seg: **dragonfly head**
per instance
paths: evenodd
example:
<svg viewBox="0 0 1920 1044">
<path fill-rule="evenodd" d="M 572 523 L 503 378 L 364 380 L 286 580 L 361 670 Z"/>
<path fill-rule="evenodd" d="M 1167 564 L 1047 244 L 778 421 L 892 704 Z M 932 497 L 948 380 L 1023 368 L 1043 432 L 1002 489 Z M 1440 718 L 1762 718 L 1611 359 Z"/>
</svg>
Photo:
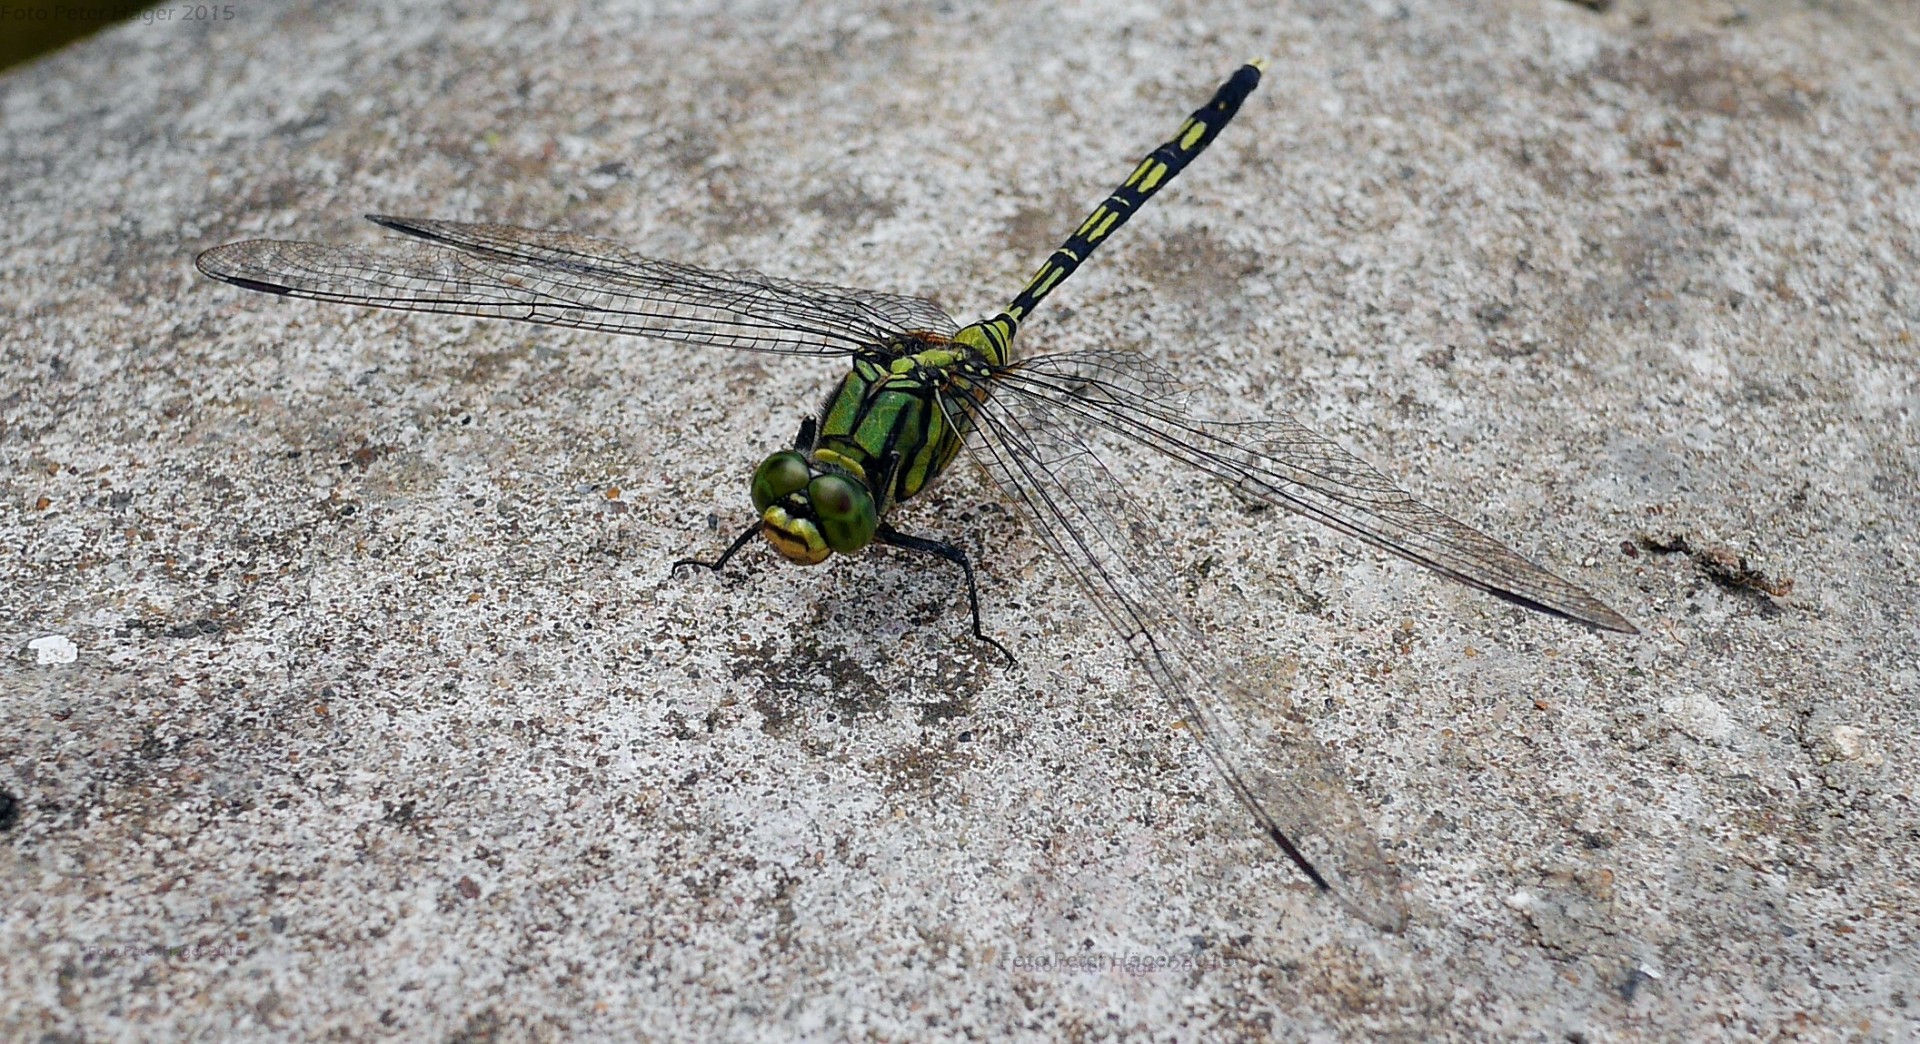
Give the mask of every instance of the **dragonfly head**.
<svg viewBox="0 0 1920 1044">
<path fill-rule="evenodd" d="M 750 488 L 754 504 L 761 514 L 762 530 L 773 547 L 784 557 L 798 564 L 818 564 L 834 553 L 851 553 L 870 543 L 879 521 L 872 493 L 861 479 L 838 468 L 818 467 L 799 451 L 787 450 L 770 455 L 755 471 Z"/>
</svg>

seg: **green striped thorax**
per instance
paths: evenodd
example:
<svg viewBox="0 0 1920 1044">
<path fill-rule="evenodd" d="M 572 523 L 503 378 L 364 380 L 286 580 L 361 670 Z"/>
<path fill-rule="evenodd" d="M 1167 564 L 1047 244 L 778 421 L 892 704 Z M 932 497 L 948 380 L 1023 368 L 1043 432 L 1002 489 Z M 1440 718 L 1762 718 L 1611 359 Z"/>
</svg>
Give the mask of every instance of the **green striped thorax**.
<svg viewBox="0 0 1920 1044">
<path fill-rule="evenodd" d="M 872 541 L 884 515 L 896 503 L 910 499 L 943 472 L 958 453 L 971 428 L 974 411 L 987 392 L 995 366 L 1005 365 L 1016 324 L 1003 315 L 965 327 L 950 339 L 927 331 L 910 333 L 856 356 L 852 368 L 829 396 L 816 421 L 803 428 L 800 446 L 768 456 L 755 471 L 750 488 L 765 538 L 784 558 L 799 564 L 818 564 L 836 553 L 854 553 Z"/>
</svg>

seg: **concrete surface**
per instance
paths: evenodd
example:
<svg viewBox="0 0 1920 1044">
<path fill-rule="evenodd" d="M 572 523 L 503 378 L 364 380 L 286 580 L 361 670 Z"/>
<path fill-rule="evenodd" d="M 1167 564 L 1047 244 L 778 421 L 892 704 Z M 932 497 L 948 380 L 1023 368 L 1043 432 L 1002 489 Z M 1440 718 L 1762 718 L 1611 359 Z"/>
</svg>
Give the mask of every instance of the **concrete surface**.
<svg viewBox="0 0 1920 1044">
<path fill-rule="evenodd" d="M 989 5 L 238 4 L 231 19 L 133 24 L 0 78 L 1 478 L 1 1037 L 52 1040 L 284 1037 L 435 1039 L 1904 1039 L 1920 1019 L 1915 778 L 1920 202 L 1920 15 L 1911 4 L 1565 2 L 1134 5 L 1105 0 L 1050 11 Z M 883 553 L 800 571 L 757 556 L 729 579 L 667 575 L 671 558 L 716 549 L 749 519 L 745 476 L 833 380 L 832 365 L 276 300 L 198 278 L 195 251 L 252 234 L 372 242 L 364 211 L 568 226 L 681 259 L 930 295 L 963 318 L 999 306 L 1067 229 L 1240 60 L 1265 53 L 1272 71 L 1222 140 L 1038 314 L 1027 347 L 1137 346 L 1195 374 L 1208 413 L 1293 414 L 1587 587 L 1642 626 L 1639 638 L 1596 635 L 1514 610 L 1142 460 L 1127 477 L 1164 515 L 1181 596 L 1219 643 L 1306 709 L 1407 883 L 1408 931 L 1384 936 L 1316 897 L 1250 829 L 1179 725 L 980 474 L 963 468 L 898 520 L 978 552 L 992 631 L 1022 656 L 1010 670 L 969 638 L 949 572 Z"/>
</svg>

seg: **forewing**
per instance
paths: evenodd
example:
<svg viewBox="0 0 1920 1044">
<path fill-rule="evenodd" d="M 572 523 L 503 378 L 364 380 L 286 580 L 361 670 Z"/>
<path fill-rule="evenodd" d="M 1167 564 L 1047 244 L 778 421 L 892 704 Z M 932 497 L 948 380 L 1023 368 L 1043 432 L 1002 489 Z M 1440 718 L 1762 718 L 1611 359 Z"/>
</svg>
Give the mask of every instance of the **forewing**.
<svg viewBox="0 0 1920 1044">
<path fill-rule="evenodd" d="M 782 354 L 842 356 L 914 330 L 950 334 L 955 326 L 935 304 L 914 298 L 775 278 L 752 271 L 724 272 L 642 256 L 616 243 L 596 237 L 507 226 L 371 216 L 372 221 L 417 238 L 362 247 L 257 239 L 216 247 L 201 254 L 195 263 L 204 274 L 245 288 L 303 298 L 385 308 L 496 318 Z"/>
<path fill-rule="evenodd" d="M 842 290 L 838 293 L 857 295 L 878 319 L 887 324 L 905 331 L 930 333 L 942 338 L 950 338 L 960 329 L 955 321 L 935 303 L 926 299 L 877 291 Z M 803 286 L 815 286 L 820 284 L 799 284 Z"/>
<path fill-rule="evenodd" d="M 1002 387 L 977 408 L 973 452 L 1009 496 L 1027 510 L 1039 535 L 1123 639 L 1132 655 L 1180 714 L 1236 798 L 1289 858 L 1313 881 L 1375 925 L 1397 931 L 1405 922 L 1398 875 L 1380 854 L 1364 818 L 1326 752 L 1302 724 L 1286 696 L 1265 679 L 1245 671 L 1224 669 L 1203 635 L 1170 598 L 1164 564 L 1169 558 L 1151 526 L 1140 521 L 1126 492 L 1068 422 L 1047 402 Z"/>
<path fill-rule="evenodd" d="M 1104 426 L 1134 444 L 1150 448 L 1229 483 L 1250 496 L 1297 513 L 1428 568 L 1444 576 L 1521 605 L 1603 629 L 1635 634 L 1629 622 L 1583 589 L 1534 564 L 1492 538 L 1433 509 L 1399 488 L 1391 479 L 1326 438 L 1287 418 L 1249 423 L 1195 420 L 1171 404 L 1164 386 L 1177 383 L 1163 370 L 1136 353 L 1074 352 L 1030 357 L 1005 370 L 1000 379 L 1023 397 L 1046 404 L 1050 413 L 1083 424 Z"/>
</svg>

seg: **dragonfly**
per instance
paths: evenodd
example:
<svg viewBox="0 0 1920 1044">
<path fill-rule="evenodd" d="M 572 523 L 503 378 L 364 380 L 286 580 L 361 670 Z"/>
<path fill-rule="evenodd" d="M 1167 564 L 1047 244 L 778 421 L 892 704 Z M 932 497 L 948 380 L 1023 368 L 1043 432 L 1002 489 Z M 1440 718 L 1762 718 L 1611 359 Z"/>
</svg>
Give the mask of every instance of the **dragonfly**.
<svg viewBox="0 0 1920 1044">
<path fill-rule="evenodd" d="M 1160 530 L 1111 462 L 1116 452 L 1146 450 L 1490 595 L 1588 627 L 1631 634 L 1635 627 L 1589 593 L 1406 493 L 1386 475 L 1294 420 L 1215 421 L 1190 415 L 1179 375 L 1141 352 L 1104 347 L 1018 356 L 1012 348 L 1019 327 L 1095 250 L 1212 143 L 1257 86 L 1266 64 L 1255 60 L 1238 69 L 1079 224 L 1000 313 L 962 326 L 929 299 L 658 260 L 599 237 L 495 224 L 368 216 L 401 236 L 370 247 L 256 239 L 214 247 L 196 258 L 201 273 L 243 288 L 301 299 L 526 322 L 740 350 L 845 359 L 851 365 L 793 442 L 759 463 L 748 484 L 756 518 L 714 561 L 683 561 L 718 571 L 758 537 L 793 563 L 813 565 L 876 545 L 933 556 L 957 566 L 967 588 L 974 636 L 1013 657 L 983 630 L 977 577 L 962 547 L 897 531 L 888 516 L 944 473 L 964 447 L 995 481 L 1178 715 L 1234 798 L 1313 887 L 1377 926 L 1397 930 L 1407 918 L 1398 872 L 1379 850 L 1357 801 L 1279 684 L 1231 665 L 1179 605 Z"/>
</svg>

